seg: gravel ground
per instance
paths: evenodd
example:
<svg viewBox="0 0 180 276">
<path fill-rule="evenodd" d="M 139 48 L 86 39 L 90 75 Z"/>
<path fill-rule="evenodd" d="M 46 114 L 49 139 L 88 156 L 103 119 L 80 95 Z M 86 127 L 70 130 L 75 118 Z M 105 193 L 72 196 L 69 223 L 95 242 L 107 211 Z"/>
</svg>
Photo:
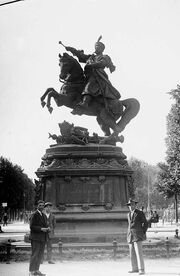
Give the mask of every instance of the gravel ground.
<svg viewBox="0 0 180 276">
<path fill-rule="evenodd" d="M 42 264 L 40 268 L 41 272 L 46 273 L 47 276 L 57 276 L 61 275 L 66 276 L 105 276 L 116 275 L 123 276 L 132 275 L 127 272 L 130 268 L 130 264 L 129 259 L 123 259 L 116 261 L 96 261 L 92 262 L 88 261 L 78 261 L 80 262 L 70 261 L 56 262 L 56 264 L 51 265 L 46 262 Z M 171 276 L 180 275 L 180 259 L 175 259 L 173 258 L 168 260 L 166 259 L 155 259 L 153 260 L 149 259 L 145 259 L 146 275 L 159 276 Z M 28 269 L 29 263 L 25 262 L 15 263 L 15 262 L 10 264 L 0 263 L 0 276 L 23 276 L 28 275 Z M 135 273 L 134 275 L 139 275 Z"/>
</svg>

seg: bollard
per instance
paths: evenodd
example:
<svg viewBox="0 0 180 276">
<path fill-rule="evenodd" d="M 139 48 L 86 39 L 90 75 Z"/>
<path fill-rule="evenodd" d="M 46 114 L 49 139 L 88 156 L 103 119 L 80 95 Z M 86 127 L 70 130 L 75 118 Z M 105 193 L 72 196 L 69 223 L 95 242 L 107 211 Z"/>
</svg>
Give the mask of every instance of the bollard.
<svg viewBox="0 0 180 276">
<path fill-rule="evenodd" d="M 63 245 L 61 240 L 60 238 L 58 243 L 59 249 L 59 253 L 61 259 L 62 256 L 62 245 Z"/>
<path fill-rule="evenodd" d="M 175 232 L 175 238 L 178 238 L 178 229 L 176 229 Z"/>
<path fill-rule="evenodd" d="M 115 240 L 113 240 L 113 259 L 116 260 L 117 254 L 117 241 Z"/>
<path fill-rule="evenodd" d="M 6 246 L 6 264 L 10 264 L 10 260 L 11 248 L 11 240 L 8 240 Z"/>
<path fill-rule="evenodd" d="M 166 250 L 167 258 L 171 257 L 170 256 L 169 252 L 170 254 L 169 249 L 170 246 L 168 237 L 166 237 L 165 246 L 166 246 Z"/>
</svg>

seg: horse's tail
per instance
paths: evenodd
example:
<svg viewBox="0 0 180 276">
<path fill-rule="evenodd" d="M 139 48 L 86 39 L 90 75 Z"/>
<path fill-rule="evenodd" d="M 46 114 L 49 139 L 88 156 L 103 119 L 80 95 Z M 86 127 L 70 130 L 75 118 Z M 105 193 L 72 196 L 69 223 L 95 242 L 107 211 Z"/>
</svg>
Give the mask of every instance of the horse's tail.
<svg viewBox="0 0 180 276">
<path fill-rule="evenodd" d="M 125 110 L 124 110 L 120 120 L 117 123 L 118 129 L 119 127 L 120 132 L 123 131 L 126 126 L 138 113 L 140 108 L 140 104 L 138 100 L 134 98 L 131 98 L 123 100 L 121 102 L 125 108 Z"/>
</svg>

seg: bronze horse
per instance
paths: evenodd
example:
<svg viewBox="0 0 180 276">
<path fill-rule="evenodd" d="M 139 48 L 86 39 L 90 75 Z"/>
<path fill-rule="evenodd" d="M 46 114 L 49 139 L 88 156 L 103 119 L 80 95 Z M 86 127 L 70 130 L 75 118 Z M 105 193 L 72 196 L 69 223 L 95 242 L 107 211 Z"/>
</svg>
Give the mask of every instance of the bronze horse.
<svg viewBox="0 0 180 276">
<path fill-rule="evenodd" d="M 76 59 L 66 53 L 61 56 L 59 53 L 60 76 L 59 74 L 60 80 L 64 82 L 61 88 L 59 93 L 53 88 L 48 88 L 41 98 L 41 103 L 43 107 L 46 105 L 50 113 L 51 113 L 53 109 L 51 106 L 51 98 L 55 98 L 54 99 L 58 107 L 63 106 L 63 105 L 72 109 L 72 113 L 75 114 L 81 115 L 83 114 L 91 116 L 96 116 L 97 121 L 103 131 L 105 136 L 117 137 L 119 133 L 123 131 L 127 124 L 136 116 L 139 111 L 140 106 L 139 102 L 135 98 L 131 98 L 123 100 L 114 100 L 108 99 L 105 104 L 104 98 L 101 96 L 94 98 L 86 109 L 78 105 L 82 99 L 82 92 L 85 85 L 85 80 L 82 67 Z M 47 102 L 44 101 L 47 95 Z M 110 108 L 114 113 L 110 112 Z M 111 134 L 111 130 L 113 131 Z"/>
</svg>

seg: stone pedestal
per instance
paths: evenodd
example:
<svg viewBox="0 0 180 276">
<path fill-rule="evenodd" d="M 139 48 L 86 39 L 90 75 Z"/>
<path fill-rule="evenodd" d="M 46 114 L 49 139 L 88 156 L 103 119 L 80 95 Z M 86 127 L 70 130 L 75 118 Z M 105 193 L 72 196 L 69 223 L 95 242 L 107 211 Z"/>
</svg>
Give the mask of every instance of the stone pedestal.
<svg viewBox="0 0 180 276">
<path fill-rule="evenodd" d="M 95 144 L 80 145 L 68 144 L 69 145 L 56 144 L 47 149 L 45 154 L 42 159 L 42 164 L 36 173 L 40 180 L 41 186 L 41 196 L 45 201 L 49 201 L 53 203 L 53 211 L 56 216 L 57 223 L 56 236 L 61 238 L 63 242 L 112 242 L 114 238 L 118 241 L 125 241 L 127 229 L 127 206 L 125 205 L 129 197 L 133 195 L 132 172 L 127 162 L 126 157 L 123 153 L 121 148 L 116 146 Z"/>
</svg>

